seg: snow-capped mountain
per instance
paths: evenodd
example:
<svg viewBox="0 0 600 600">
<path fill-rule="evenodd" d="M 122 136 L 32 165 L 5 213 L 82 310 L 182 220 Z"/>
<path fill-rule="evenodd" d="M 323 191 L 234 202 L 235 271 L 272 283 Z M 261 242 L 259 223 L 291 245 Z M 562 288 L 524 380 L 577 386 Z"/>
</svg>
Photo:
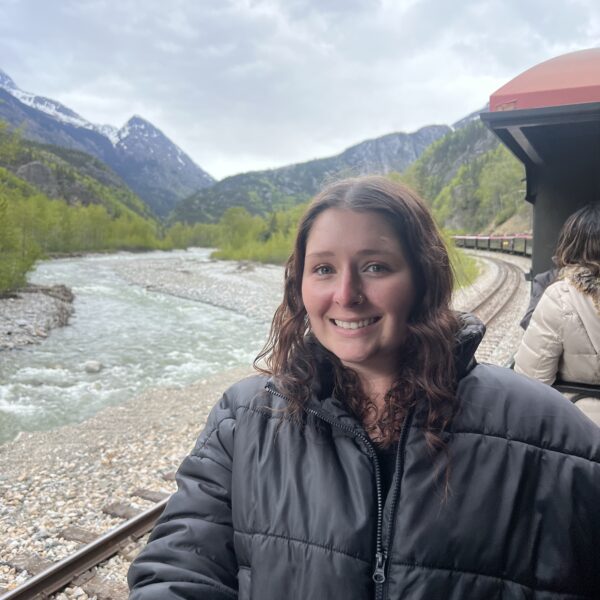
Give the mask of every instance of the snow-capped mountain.
<svg viewBox="0 0 600 600">
<path fill-rule="evenodd" d="M 96 125 L 88 121 L 69 108 L 57 101 L 19 89 L 11 78 L 5 72 L 0 69 L 0 87 L 6 90 L 13 96 L 28 106 L 46 114 L 61 122 L 96 131 L 108 137 L 115 146 L 118 141 L 118 133 L 119 129 L 111 125 Z"/>
<path fill-rule="evenodd" d="M 167 215 L 177 202 L 198 190 L 213 184 L 214 179 L 194 163 L 191 158 L 157 128 L 139 116 L 134 116 L 120 129 L 110 125 L 97 125 L 90 122 L 59 102 L 21 90 L 5 72 L 0 69 L 0 118 L 21 129 L 24 137 L 36 141 L 84 151 L 103 161 L 122 177 L 133 190 L 160 216 Z"/>
<path fill-rule="evenodd" d="M 116 146 L 119 140 L 119 131 L 120 131 L 117 127 L 107 124 L 102 125 L 94 125 L 93 128 L 100 133 L 104 135 Z"/>
</svg>

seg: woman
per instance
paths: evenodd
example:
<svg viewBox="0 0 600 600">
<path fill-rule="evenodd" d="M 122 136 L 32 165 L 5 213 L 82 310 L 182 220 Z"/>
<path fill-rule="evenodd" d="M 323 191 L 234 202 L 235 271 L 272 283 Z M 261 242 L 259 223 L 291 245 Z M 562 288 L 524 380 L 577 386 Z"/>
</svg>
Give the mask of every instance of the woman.
<svg viewBox="0 0 600 600">
<path fill-rule="evenodd" d="M 600 598 L 600 558 L 596 548 L 600 534 L 600 432 L 559 393 L 506 369 L 475 364 L 473 354 L 483 334 L 483 325 L 472 317 L 456 315 L 449 308 L 453 280 L 446 249 L 425 204 L 411 191 L 378 176 L 346 180 L 331 185 L 313 200 L 300 224 L 294 250 L 286 266 L 284 298 L 274 317 L 269 343 L 257 360 L 265 360 L 264 374 L 247 379 L 229 389 L 212 412 L 194 450 L 178 470 L 178 486 L 148 543 L 130 569 L 131 600 L 210 599 L 395 599 Z"/>
<path fill-rule="evenodd" d="M 577 211 L 566 220 L 559 235 L 555 260 L 559 271 L 558 280 L 546 289 L 535 310 L 515 358 L 515 370 L 551 385 L 558 379 L 568 382 L 600 385 L 600 203 L 588 205 Z"/>
</svg>

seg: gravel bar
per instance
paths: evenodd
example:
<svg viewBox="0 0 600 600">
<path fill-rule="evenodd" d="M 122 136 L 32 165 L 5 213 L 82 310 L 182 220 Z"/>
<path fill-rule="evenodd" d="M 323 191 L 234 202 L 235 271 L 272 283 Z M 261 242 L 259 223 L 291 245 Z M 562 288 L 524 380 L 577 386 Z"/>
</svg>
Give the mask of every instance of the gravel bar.
<svg viewBox="0 0 600 600">
<path fill-rule="evenodd" d="M 7 297 L 0 298 L 0 351 L 16 349 L 27 345 L 39 343 L 45 339 L 53 328 L 65 326 L 73 312 L 73 296 L 70 290 L 63 285 L 43 286 L 30 284 L 24 288 Z"/>
<path fill-rule="evenodd" d="M 69 527 L 82 527 L 99 534 L 118 524 L 120 520 L 101 512 L 110 503 L 126 503 L 142 511 L 152 503 L 132 495 L 136 487 L 165 494 L 174 491 L 173 474 L 186 454 L 190 451 L 210 409 L 230 384 L 253 373 L 249 366 L 226 371 L 184 388 L 160 388 L 149 390 L 120 406 L 107 408 L 81 424 L 65 426 L 47 432 L 25 433 L 0 448 L 0 588 L 11 589 L 30 577 L 32 573 L 9 566 L 25 556 L 55 561 L 72 553 L 78 544 L 63 540 L 58 533 Z M 159 259 L 151 259 L 119 272 L 128 282 L 161 292 L 223 306 L 269 322 L 280 297 L 283 269 L 279 267 L 222 261 L 204 262 L 182 259 L 175 268 Z M 116 584 L 113 600 L 126 598 L 125 577 L 130 560 L 140 550 L 138 544 L 126 549 L 99 569 L 98 573 Z M 455 294 L 454 304 L 457 309 L 466 309 L 474 304 L 494 277 L 494 266 L 479 252 L 483 272 L 474 285 Z M 491 357 L 498 356 L 501 362 L 514 351 L 514 341 L 520 338 L 514 326 L 524 312 L 528 292 L 503 327 L 508 346 L 501 352 L 496 341 Z M 53 597 L 59 599 L 102 600 L 83 584 L 68 588 Z M 529 269 L 529 260 L 520 259 L 524 270 Z M 40 304 L 42 313 L 47 306 Z"/>
</svg>

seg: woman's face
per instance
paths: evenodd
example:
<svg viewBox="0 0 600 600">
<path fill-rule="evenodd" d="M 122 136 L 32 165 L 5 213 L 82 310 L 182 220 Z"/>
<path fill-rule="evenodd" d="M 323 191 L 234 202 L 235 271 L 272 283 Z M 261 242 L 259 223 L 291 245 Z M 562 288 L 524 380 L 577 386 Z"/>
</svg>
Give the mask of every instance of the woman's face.
<svg viewBox="0 0 600 600">
<path fill-rule="evenodd" d="M 406 335 L 406 324 L 415 300 L 415 292 L 411 270 L 394 231 L 382 216 L 373 212 L 356 212 L 351 210 L 332 208 L 325 211 L 317 217 L 308 236 L 302 282 L 302 297 L 310 322 L 311 330 L 321 344 L 338 357 L 344 365 L 352 368 L 362 377 L 394 377 L 398 362 L 398 351 Z"/>
</svg>

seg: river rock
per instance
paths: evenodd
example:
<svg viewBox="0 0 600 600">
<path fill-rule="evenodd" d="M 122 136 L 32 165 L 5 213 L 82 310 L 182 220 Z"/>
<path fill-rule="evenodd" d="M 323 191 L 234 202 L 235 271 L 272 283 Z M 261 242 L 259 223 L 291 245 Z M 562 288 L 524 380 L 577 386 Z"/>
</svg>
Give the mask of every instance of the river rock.
<svg viewBox="0 0 600 600">
<path fill-rule="evenodd" d="M 91 374 L 100 372 L 103 368 L 103 366 L 101 362 L 91 360 L 93 361 L 87 361 L 84 365 L 84 369 L 86 372 Z"/>
</svg>

